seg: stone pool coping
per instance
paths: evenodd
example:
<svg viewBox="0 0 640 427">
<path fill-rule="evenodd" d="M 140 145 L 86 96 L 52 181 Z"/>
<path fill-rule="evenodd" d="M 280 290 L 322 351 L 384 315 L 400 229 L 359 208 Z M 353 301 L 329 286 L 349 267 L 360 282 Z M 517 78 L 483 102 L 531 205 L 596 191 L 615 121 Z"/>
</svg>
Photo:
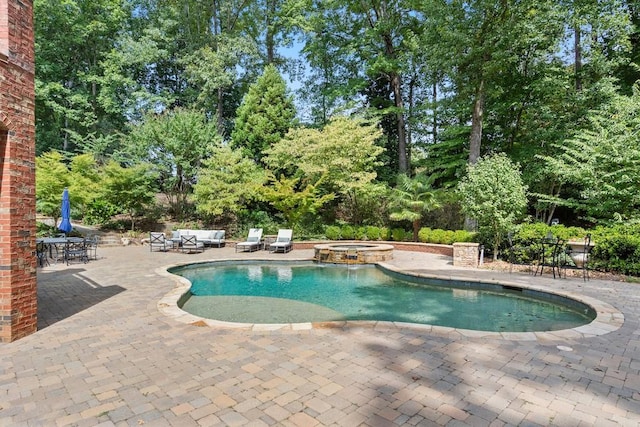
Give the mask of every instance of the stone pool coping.
<svg viewBox="0 0 640 427">
<path fill-rule="evenodd" d="M 381 262 L 377 264 L 386 269 L 400 274 L 424 278 L 467 282 L 471 281 L 480 283 L 510 286 L 537 291 L 569 298 L 590 306 L 596 312 L 596 318 L 588 324 L 570 329 L 541 332 L 493 332 L 472 330 L 440 326 L 388 321 L 342 321 L 266 324 L 244 323 L 229 322 L 205 318 L 188 313 L 178 306 L 179 302 L 191 287 L 191 282 L 183 277 L 170 273 L 169 269 L 186 265 L 242 261 L 236 258 L 225 258 L 172 264 L 155 270 L 158 275 L 169 277 L 176 282 L 176 286 L 157 302 L 157 308 L 164 315 L 178 322 L 195 326 L 206 326 L 214 328 L 220 328 L 250 330 L 256 332 L 289 331 L 309 331 L 315 329 L 327 329 L 368 328 L 386 330 L 410 330 L 439 335 L 458 335 L 462 337 L 506 339 L 516 341 L 564 341 L 570 339 L 595 337 L 618 330 L 624 324 L 624 314 L 611 305 L 591 297 L 564 290 L 553 289 L 547 286 L 526 284 L 494 279 L 480 279 L 440 273 L 419 273 Z M 286 262 L 314 261 L 314 258 L 288 258 Z M 270 258 L 255 258 L 250 262 L 275 262 Z"/>
</svg>

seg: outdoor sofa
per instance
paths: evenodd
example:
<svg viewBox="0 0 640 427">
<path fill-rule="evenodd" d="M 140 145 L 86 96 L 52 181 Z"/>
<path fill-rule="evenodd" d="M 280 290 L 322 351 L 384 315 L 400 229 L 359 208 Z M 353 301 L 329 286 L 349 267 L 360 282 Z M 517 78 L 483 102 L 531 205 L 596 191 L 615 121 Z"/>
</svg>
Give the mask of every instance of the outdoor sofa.
<svg viewBox="0 0 640 427">
<path fill-rule="evenodd" d="M 221 247 L 225 245 L 225 230 L 211 230 L 189 229 L 180 229 L 173 232 L 172 240 L 176 241 L 180 241 L 182 236 L 196 236 L 197 241 L 202 243 L 206 246 L 212 246 Z"/>
</svg>

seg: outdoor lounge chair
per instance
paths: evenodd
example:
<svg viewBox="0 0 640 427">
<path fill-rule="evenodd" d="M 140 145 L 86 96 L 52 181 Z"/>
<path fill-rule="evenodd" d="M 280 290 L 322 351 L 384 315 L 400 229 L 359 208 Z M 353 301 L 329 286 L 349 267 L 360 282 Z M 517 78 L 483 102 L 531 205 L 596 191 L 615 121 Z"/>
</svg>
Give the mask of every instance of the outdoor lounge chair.
<svg viewBox="0 0 640 427">
<path fill-rule="evenodd" d="M 154 251 L 154 249 L 159 250 L 166 251 L 173 248 L 173 243 L 171 240 L 167 240 L 165 234 L 160 232 L 150 232 L 150 241 L 149 239 L 150 247 L 150 251 Z"/>
<path fill-rule="evenodd" d="M 180 237 L 181 241 L 180 246 L 181 251 L 190 253 L 194 252 L 204 252 L 204 243 L 197 240 L 197 236 L 193 235 L 181 235 Z"/>
<path fill-rule="evenodd" d="M 246 251 L 252 252 L 258 250 L 262 244 L 261 240 L 262 236 L 263 229 L 256 229 L 252 228 L 249 232 L 246 242 L 238 242 L 236 245 L 236 252 L 241 251 L 245 252 Z"/>
<path fill-rule="evenodd" d="M 275 241 L 269 245 L 269 252 L 279 252 L 286 253 L 292 250 L 293 246 L 292 241 L 292 229 L 279 229 L 277 237 Z"/>
</svg>

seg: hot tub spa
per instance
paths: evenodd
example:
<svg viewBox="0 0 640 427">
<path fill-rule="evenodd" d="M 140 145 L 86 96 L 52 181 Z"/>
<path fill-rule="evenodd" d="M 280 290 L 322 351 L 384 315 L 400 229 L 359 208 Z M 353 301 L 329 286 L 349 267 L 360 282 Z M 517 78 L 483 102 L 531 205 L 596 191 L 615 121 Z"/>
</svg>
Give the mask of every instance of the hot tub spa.
<svg viewBox="0 0 640 427">
<path fill-rule="evenodd" d="M 388 244 L 362 243 L 333 243 L 329 244 L 320 244 L 314 246 L 314 259 L 318 262 L 342 264 L 370 264 L 392 260 L 393 258 L 393 246 Z"/>
</svg>

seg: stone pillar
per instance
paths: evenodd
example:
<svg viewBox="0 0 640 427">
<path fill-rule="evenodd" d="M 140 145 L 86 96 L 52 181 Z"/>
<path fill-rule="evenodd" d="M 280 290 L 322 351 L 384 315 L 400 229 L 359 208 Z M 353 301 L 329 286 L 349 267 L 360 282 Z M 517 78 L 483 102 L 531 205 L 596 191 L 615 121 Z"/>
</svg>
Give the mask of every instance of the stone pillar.
<svg viewBox="0 0 640 427">
<path fill-rule="evenodd" d="M 9 342 L 35 332 L 37 327 L 37 295 L 35 241 L 35 161 L 34 64 L 33 0 L 0 0 L 0 342 Z"/>
<path fill-rule="evenodd" d="M 453 265 L 457 267 L 466 267 L 477 268 L 479 260 L 479 243 L 465 243 L 453 243 Z"/>
</svg>

